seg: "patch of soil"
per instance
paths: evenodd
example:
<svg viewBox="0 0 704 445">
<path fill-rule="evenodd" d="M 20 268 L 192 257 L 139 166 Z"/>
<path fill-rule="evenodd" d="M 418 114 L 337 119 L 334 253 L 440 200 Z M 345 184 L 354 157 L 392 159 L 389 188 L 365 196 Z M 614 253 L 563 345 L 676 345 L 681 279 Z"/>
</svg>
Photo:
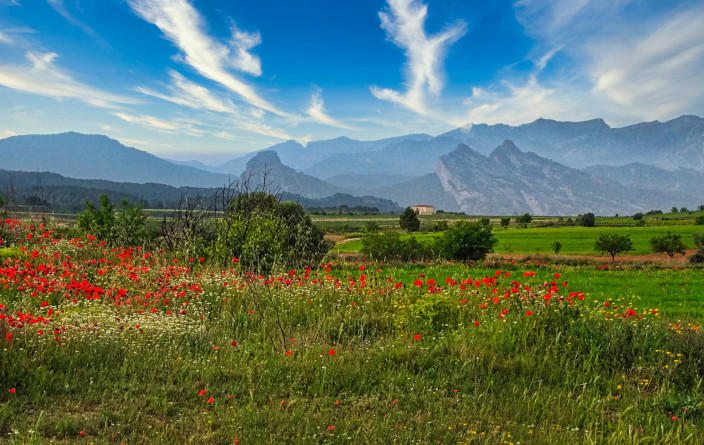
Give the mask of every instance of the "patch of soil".
<svg viewBox="0 0 704 445">
<path fill-rule="evenodd" d="M 675 255 L 672 259 L 666 253 L 654 253 L 643 255 L 618 255 L 614 258 L 616 263 L 656 263 L 661 265 L 682 266 L 687 264 L 687 258 L 696 252 L 696 249 L 691 249 L 686 251 L 685 255 Z M 488 258 L 510 260 L 521 260 L 530 257 L 539 257 L 549 259 L 558 262 L 570 259 L 591 260 L 596 262 L 611 263 L 611 256 L 579 255 L 548 255 L 508 254 L 490 254 Z"/>
</svg>

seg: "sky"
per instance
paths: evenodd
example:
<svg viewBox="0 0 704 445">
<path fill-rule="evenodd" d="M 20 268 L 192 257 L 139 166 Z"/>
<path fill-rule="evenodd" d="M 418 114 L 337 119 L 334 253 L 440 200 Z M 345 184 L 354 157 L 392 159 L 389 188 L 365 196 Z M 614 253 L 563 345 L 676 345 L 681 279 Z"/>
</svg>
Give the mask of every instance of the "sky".
<svg viewBox="0 0 704 445">
<path fill-rule="evenodd" d="M 458 127 L 479 123 L 520 125 L 541 118 L 569 121 L 602 118 L 614 128 L 652 120 L 666 121 L 685 114 L 704 115 L 704 5 L 700 0 L 257 0 L 0 0 L 0 138 L 21 134 L 46 134 L 70 131 L 105 135 L 162 157 L 215 164 L 291 139 L 304 143 L 344 136 L 365 141 L 414 133 L 440 134 Z"/>
</svg>

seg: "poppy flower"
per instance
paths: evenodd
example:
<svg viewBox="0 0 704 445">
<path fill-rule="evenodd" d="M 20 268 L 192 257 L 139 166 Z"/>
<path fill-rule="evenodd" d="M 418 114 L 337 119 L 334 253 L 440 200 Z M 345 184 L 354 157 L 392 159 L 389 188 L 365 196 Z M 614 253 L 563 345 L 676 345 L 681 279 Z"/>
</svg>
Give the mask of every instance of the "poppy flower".
<svg viewBox="0 0 704 445">
<path fill-rule="evenodd" d="M 419 340 L 421 338 L 421 334 L 418 334 L 414 335 L 414 340 Z"/>
<path fill-rule="evenodd" d="M 533 311 L 532 310 L 528 310 L 526 313 L 526 316 L 530 316 L 533 315 Z"/>
<path fill-rule="evenodd" d="M 214 401 L 214 397 L 213 399 L 212 397 L 208 399 L 207 403 L 213 403 Z"/>
<path fill-rule="evenodd" d="M 329 351 L 329 355 L 331 356 L 335 355 L 335 351 L 336 350 L 332 349 Z"/>
<path fill-rule="evenodd" d="M 15 394 L 16 392 L 16 388 L 12 387 L 14 388 L 10 388 L 9 391 L 11 393 Z"/>
<path fill-rule="evenodd" d="M 199 392 L 200 397 L 201 396 L 205 394 L 207 390 L 205 389 L 203 389 L 203 390 Z"/>
</svg>

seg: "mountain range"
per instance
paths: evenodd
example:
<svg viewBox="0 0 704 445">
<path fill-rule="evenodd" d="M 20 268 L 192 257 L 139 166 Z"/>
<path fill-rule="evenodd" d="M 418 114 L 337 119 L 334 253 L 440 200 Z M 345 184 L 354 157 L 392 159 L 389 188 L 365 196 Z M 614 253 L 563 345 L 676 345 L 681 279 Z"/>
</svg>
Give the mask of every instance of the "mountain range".
<svg viewBox="0 0 704 445">
<path fill-rule="evenodd" d="M 250 181 L 253 188 L 260 187 L 265 171 L 268 185 L 275 191 L 321 201 L 330 196 L 356 196 L 370 201 L 375 196 L 386 210 L 398 208 L 386 201 L 392 200 L 402 207 L 422 203 L 435 205 L 439 209 L 477 214 L 517 214 L 527 212 L 535 214 L 572 215 L 591 211 L 597 214 L 627 214 L 654 209 L 697 205 L 704 202 L 704 119 L 694 116 L 684 116 L 670 121 L 643 123 L 621 128 L 611 128 L 601 119 L 582 122 L 561 122 L 544 119 L 520 126 L 472 124 L 437 136 L 414 134 L 375 141 L 360 141 L 344 138 L 312 142 L 304 146 L 292 140 L 233 159 L 218 166 L 208 166 L 198 161 L 171 162 L 134 148 L 127 147 L 105 136 L 74 133 L 15 136 L 0 140 L 0 168 L 15 171 L 51 172 L 74 178 L 139 183 L 159 183 L 175 187 L 218 187 L 237 179 Z"/>
</svg>

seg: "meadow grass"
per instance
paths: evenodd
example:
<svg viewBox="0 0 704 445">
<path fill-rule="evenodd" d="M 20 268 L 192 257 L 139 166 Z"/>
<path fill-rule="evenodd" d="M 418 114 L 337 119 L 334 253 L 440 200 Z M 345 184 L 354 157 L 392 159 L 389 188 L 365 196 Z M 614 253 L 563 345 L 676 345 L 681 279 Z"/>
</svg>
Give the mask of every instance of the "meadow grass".
<svg viewBox="0 0 704 445">
<path fill-rule="evenodd" d="M 36 228 L 0 265 L 0 442 L 11 443 L 459 443 L 535 444 L 550 443 L 701 443 L 704 439 L 704 344 L 699 327 L 702 317 L 701 270 L 618 269 L 559 265 L 538 261 L 464 264 L 445 262 L 394 264 L 334 261 L 260 277 L 240 270 L 236 262 L 226 269 L 198 260 L 177 262 L 166 254 L 130 249 L 110 249 L 97 240 L 54 239 L 50 231 Z"/>
</svg>

